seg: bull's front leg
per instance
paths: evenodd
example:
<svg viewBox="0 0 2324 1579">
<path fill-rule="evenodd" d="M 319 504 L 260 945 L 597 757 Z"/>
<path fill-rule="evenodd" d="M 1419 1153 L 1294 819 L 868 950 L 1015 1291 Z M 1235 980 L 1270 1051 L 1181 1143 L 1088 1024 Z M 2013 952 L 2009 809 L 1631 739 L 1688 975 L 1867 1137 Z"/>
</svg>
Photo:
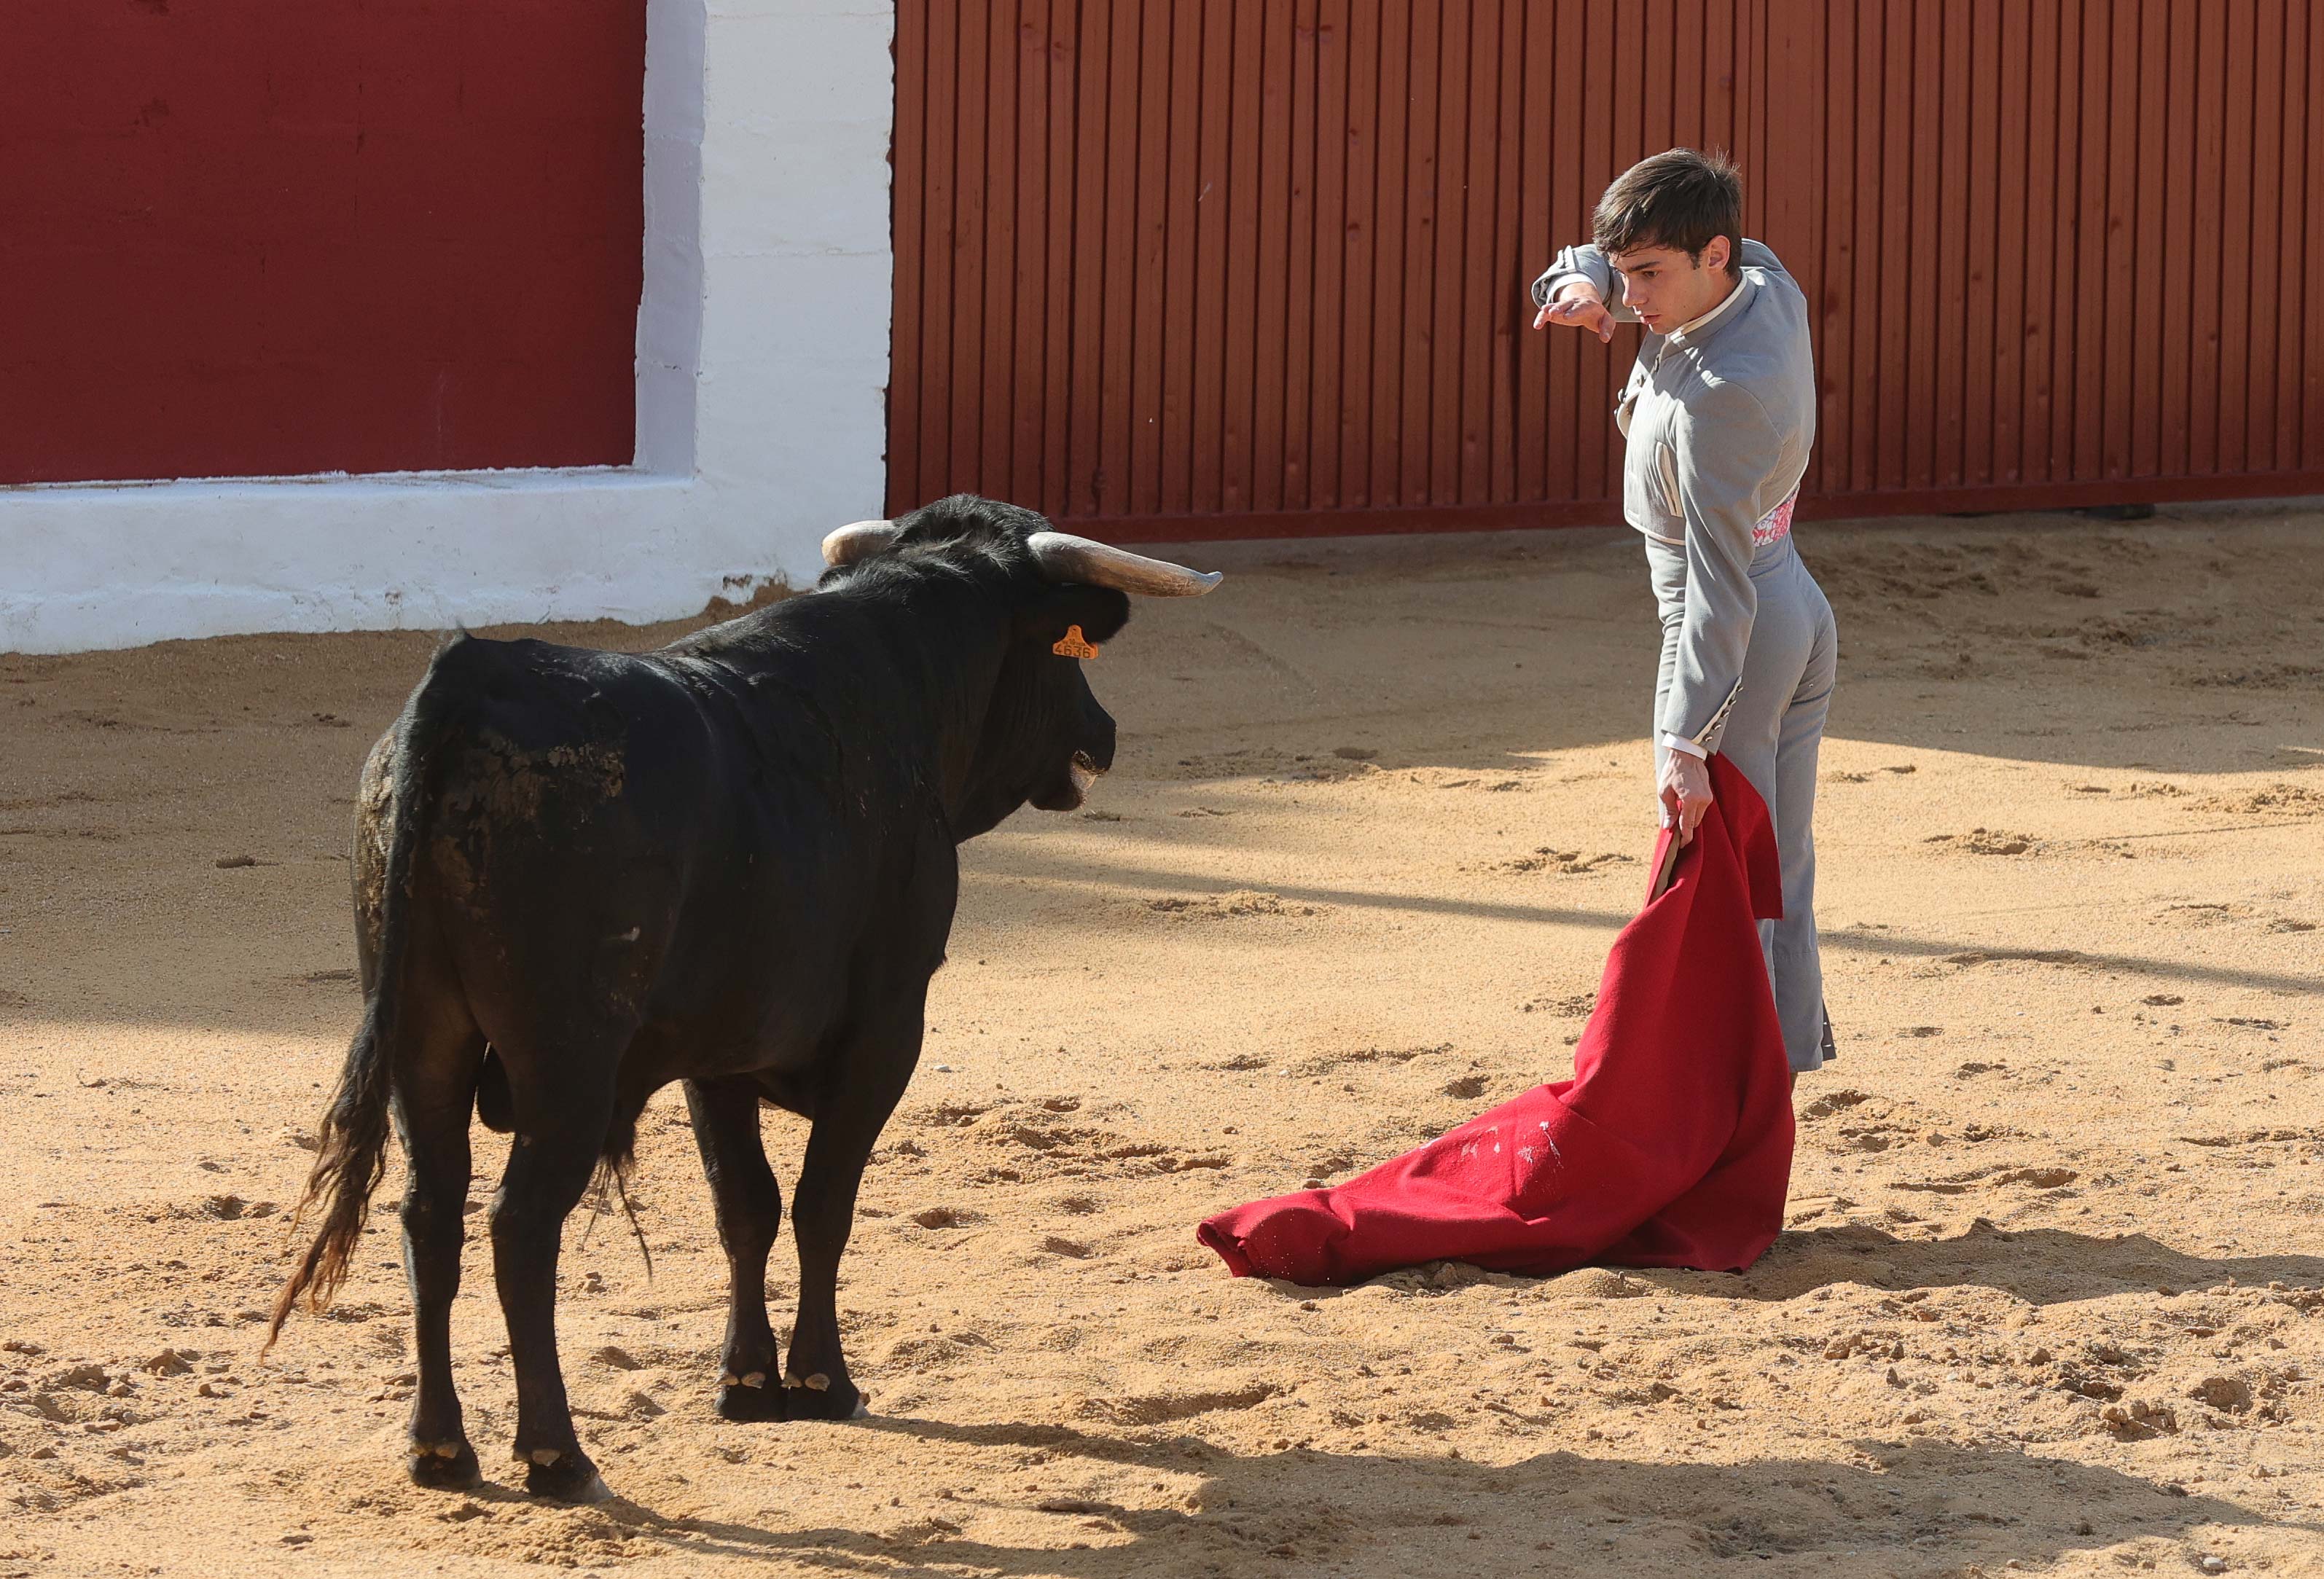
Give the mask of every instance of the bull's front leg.
<svg viewBox="0 0 2324 1579">
<path fill-rule="evenodd" d="M 758 1086 L 752 1079 L 687 1080 L 686 1094 L 693 1129 L 714 1199 L 717 1229 L 730 1268 L 730 1307 L 716 1408 L 721 1417 L 740 1422 L 785 1419 L 783 1390 L 776 1382 L 776 1343 L 766 1309 L 765 1267 L 780 1223 L 781 1195 L 765 1155 L 760 1122 Z"/>
<path fill-rule="evenodd" d="M 797 1315 L 784 1378 L 787 1415 L 793 1419 L 849 1419 L 865 1413 L 864 1401 L 846 1371 L 836 1311 L 836 1276 L 849 1235 L 862 1171 L 877 1137 L 910 1080 L 923 1041 L 926 980 L 905 990 L 840 1051 L 816 1094 L 814 1124 L 793 1205 L 793 1227 L 801 1271 Z"/>
</svg>

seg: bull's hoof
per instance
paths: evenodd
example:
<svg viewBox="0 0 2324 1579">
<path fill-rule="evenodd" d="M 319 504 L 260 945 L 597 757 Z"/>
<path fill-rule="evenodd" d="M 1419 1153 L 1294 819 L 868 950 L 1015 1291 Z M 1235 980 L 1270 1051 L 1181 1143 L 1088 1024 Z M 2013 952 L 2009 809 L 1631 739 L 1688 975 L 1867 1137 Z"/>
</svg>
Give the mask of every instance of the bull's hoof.
<svg viewBox="0 0 2324 1579">
<path fill-rule="evenodd" d="M 783 1389 L 788 1418 L 794 1420 L 851 1420 L 863 1417 L 869 1413 L 862 1395 L 852 1383 L 843 1382 L 817 1387 L 811 1384 L 786 1384 Z"/>
<path fill-rule="evenodd" d="M 577 1452 L 557 1453 L 547 1464 L 540 1461 L 550 1450 L 539 1450 L 527 1461 L 526 1489 L 532 1495 L 567 1503 L 597 1503 L 610 1501 L 613 1494 L 587 1456 Z"/>
<path fill-rule="evenodd" d="M 742 1381 L 729 1381 L 721 1385 L 715 1398 L 715 1411 L 725 1420 L 741 1423 L 779 1422 L 794 1417 L 788 1405 L 788 1388 L 763 1384 L 751 1385 Z"/>
<path fill-rule="evenodd" d="M 465 1441 L 436 1445 L 415 1444 L 407 1465 L 409 1476 L 414 1484 L 424 1489 L 448 1491 L 469 1491 L 484 1483 L 479 1462 L 472 1446 Z"/>
</svg>

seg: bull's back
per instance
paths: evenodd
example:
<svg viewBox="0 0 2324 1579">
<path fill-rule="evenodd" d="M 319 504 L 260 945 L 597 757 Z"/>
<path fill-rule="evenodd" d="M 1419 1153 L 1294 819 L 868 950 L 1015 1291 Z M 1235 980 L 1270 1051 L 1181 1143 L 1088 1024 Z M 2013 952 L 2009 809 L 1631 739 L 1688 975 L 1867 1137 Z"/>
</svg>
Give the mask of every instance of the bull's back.
<svg viewBox="0 0 2324 1579">
<path fill-rule="evenodd" d="M 674 1038 L 741 1048 L 766 1036 L 809 1038 L 830 1012 L 820 1002 L 869 918 L 861 834 L 817 760 L 827 745 L 722 673 L 648 657 L 472 638 L 445 650 L 421 688 L 439 688 L 429 714 L 443 720 L 432 741 L 402 730 L 397 751 L 427 753 L 425 829 L 417 875 L 488 1035 L 494 1020 L 556 1019 L 633 1029 L 652 1025 Z"/>
</svg>

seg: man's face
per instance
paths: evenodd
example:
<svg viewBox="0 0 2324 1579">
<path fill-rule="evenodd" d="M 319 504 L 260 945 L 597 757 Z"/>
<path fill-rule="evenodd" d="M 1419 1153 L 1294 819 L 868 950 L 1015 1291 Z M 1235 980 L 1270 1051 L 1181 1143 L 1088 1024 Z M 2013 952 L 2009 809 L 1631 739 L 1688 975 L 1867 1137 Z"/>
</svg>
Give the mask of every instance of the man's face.
<svg viewBox="0 0 2324 1579">
<path fill-rule="evenodd" d="M 1637 312 L 1650 333 L 1665 334 L 1702 315 L 1721 301 L 1734 282 L 1726 267 L 1729 244 L 1724 236 L 1714 238 L 1697 257 L 1692 258 L 1683 250 L 1665 247 L 1642 247 L 1614 255 L 1609 260 L 1621 276 L 1624 303 Z"/>
</svg>

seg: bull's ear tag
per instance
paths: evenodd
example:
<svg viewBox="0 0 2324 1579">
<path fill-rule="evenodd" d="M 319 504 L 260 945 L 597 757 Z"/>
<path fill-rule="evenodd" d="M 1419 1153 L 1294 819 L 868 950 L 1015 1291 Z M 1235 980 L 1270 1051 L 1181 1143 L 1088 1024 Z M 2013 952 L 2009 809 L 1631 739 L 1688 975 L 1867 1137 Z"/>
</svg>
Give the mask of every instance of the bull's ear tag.
<svg viewBox="0 0 2324 1579">
<path fill-rule="evenodd" d="M 1056 655 L 1083 660 L 1093 660 L 1099 656 L 1099 648 L 1086 640 L 1080 626 L 1076 624 L 1070 627 L 1065 636 L 1054 644 L 1052 650 Z"/>
</svg>

